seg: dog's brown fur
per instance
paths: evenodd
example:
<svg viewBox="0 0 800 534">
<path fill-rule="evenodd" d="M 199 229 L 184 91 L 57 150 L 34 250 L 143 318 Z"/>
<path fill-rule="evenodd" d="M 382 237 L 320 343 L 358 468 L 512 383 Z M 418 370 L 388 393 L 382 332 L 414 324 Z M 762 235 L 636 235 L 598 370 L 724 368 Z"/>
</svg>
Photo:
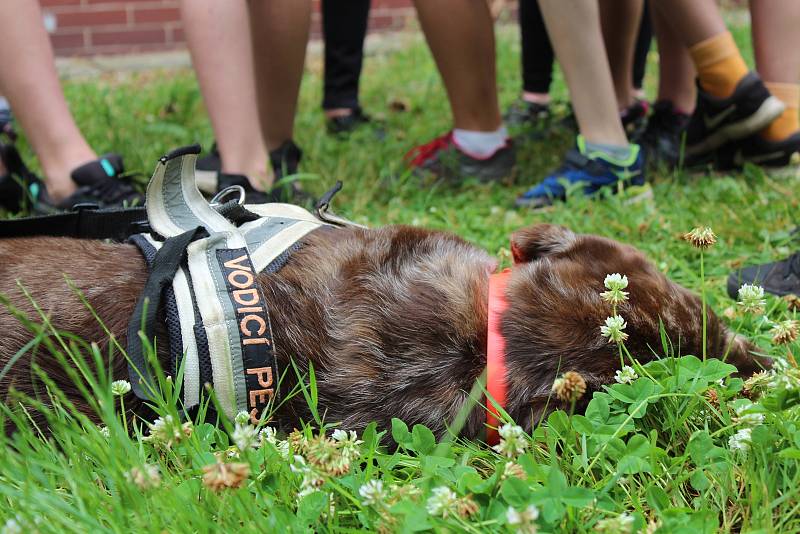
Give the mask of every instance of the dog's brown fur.
<svg viewBox="0 0 800 534">
<path fill-rule="evenodd" d="M 277 274 L 262 274 L 259 280 L 270 308 L 280 369 L 291 369 L 290 358 L 305 372 L 312 361 L 316 372 L 320 410 L 328 421 L 341 421 L 344 428 L 360 430 L 372 420 L 386 428 L 392 417 L 426 425 L 440 436 L 467 400 L 467 393 L 485 368 L 488 277 L 498 263 L 484 251 L 451 234 L 400 226 L 371 230 L 322 228 L 305 237 L 303 246 Z M 628 275 L 630 298 L 619 310 L 628 323 L 628 349 L 641 360 L 649 360 L 661 345 L 658 320 L 683 353 L 701 354 L 701 303 L 697 296 L 667 279 L 634 248 L 599 236 L 577 235 L 558 225 L 535 225 L 511 236 L 516 263 L 507 291 L 509 307 L 501 322 L 506 339 L 509 388 L 507 412 L 528 427 L 542 415 L 557 370 L 579 370 L 594 391 L 611 380 L 620 363 L 617 349 L 600 336 L 600 328 L 611 307 L 600 298 L 605 274 L 617 272 Z M 23 285 L 56 328 L 75 333 L 104 347 L 109 341 L 100 326 L 64 280 L 71 279 L 124 347 L 126 326 L 148 274 L 142 258 L 134 246 L 57 238 L 0 240 L 0 292 L 33 318 L 37 316 L 16 283 Z M 728 359 L 744 374 L 756 370 L 748 341 L 732 335 L 711 311 L 708 316 L 708 351 L 718 357 L 731 347 Z M 7 310 L 0 311 L 0 369 L 31 337 Z M 38 391 L 30 365 L 34 358 L 25 355 L 0 384 L 0 393 L 4 398 L 11 387 L 34 396 Z M 75 386 L 50 354 L 40 352 L 34 359 L 81 408 L 88 411 Z M 278 409 L 277 422 L 288 430 L 310 416 L 304 398 L 297 396 Z M 473 409 L 461 434 L 468 437 L 479 436 L 486 416 L 479 407 Z M 114 378 L 127 379 L 126 363 L 119 357 L 113 361 Z M 296 383 L 295 373 L 289 371 L 281 388 L 285 395 Z M 159 347 L 167 346 L 163 330 Z"/>
</svg>

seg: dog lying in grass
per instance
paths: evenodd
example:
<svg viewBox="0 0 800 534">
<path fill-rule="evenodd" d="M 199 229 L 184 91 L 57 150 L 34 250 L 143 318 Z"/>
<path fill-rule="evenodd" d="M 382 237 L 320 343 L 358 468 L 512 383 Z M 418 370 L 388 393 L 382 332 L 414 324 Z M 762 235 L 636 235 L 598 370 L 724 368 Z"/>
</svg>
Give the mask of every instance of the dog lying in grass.
<svg viewBox="0 0 800 534">
<path fill-rule="evenodd" d="M 441 437 L 467 401 L 472 387 L 487 366 L 487 295 L 490 277 L 499 262 L 479 248 L 449 233 L 399 226 L 371 230 L 324 227 L 308 234 L 286 265 L 276 274 L 261 274 L 259 280 L 270 310 L 280 369 L 290 369 L 280 387 L 285 396 L 298 382 L 290 358 L 303 374 L 313 361 L 320 412 L 328 422 L 341 421 L 344 429 L 362 430 L 372 420 L 387 428 L 393 417 L 425 425 Z M 642 362 L 656 357 L 662 346 L 660 324 L 682 354 L 702 354 L 702 306 L 699 297 L 667 279 L 635 248 L 602 237 L 576 234 L 561 226 L 539 224 L 514 233 L 511 242 L 515 261 L 506 290 L 507 307 L 499 324 L 505 342 L 507 394 L 505 410 L 519 424 L 529 429 L 548 410 L 566 406 L 551 396 L 553 381 L 560 372 L 575 370 L 586 380 L 589 393 L 612 381 L 620 365 L 619 347 L 601 335 L 601 328 L 613 307 L 601 297 L 607 273 L 624 273 L 629 281 L 629 297 L 616 310 L 626 321 L 627 349 Z M 41 321 L 30 300 L 34 301 L 55 328 L 98 343 L 103 354 L 107 354 L 108 336 L 65 279 L 71 280 L 123 347 L 127 325 L 148 274 L 143 258 L 135 246 L 58 238 L 0 239 L 0 294 L 32 319 Z M 89 406 L 58 361 L 42 345 L 14 361 L 0 384 L 0 397 L 7 398 L 11 388 L 46 401 L 43 386 L 30 366 L 35 361 L 79 409 L 89 412 Z M 745 375 L 759 368 L 751 353 L 756 347 L 727 329 L 713 312 L 707 314 L 707 355 L 726 358 Z M 0 310 L 0 370 L 31 341 L 32 335 L 7 309 Z M 289 430 L 311 416 L 303 395 L 295 395 L 276 410 L 274 423 Z M 486 412 L 479 403 L 470 410 L 460 434 L 471 439 L 483 436 Z M 114 379 L 129 379 L 126 361 L 118 353 L 111 363 Z M 166 327 L 157 334 L 161 360 L 166 362 Z M 131 394 L 125 405 L 135 412 L 143 407 Z"/>
</svg>

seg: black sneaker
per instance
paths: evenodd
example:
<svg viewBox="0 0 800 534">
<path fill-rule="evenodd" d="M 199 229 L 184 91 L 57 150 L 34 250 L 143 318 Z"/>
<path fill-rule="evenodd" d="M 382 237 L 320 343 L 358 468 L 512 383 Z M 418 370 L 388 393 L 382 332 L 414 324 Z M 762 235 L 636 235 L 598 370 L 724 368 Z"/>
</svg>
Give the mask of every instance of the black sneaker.
<svg viewBox="0 0 800 534">
<path fill-rule="evenodd" d="M 274 175 L 275 185 L 270 192 L 278 201 L 299 204 L 306 204 L 313 200 L 311 196 L 302 190 L 300 186 L 295 180 L 288 183 L 279 183 L 283 178 L 297 174 L 299 163 L 302 157 L 302 150 L 295 144 L 293 140 L 287 140 L 278 148 L 269 153 L 270 161 Z"/>
<path fill-rule="evenodd" d="M 640 135 L 646 124 L 649 110 L 649 105 L 647 101 L 637 99 L 629 106 L 620 112 L 620 118 L 624 129 L 629 139 L 632 139 Z"/>
<path fill-rule="evenodd" d="M 219 173 L 218 192 L 232 186 L 241 186 L 245 192 L 245 198 L 244 203 L 249 204 L 260 204 L 280 201 L 279 197 L 271 191 L 259 191 L 254 188 L 247 177 L 243 175 Z"/>
<path fill-rule="evenodd" d="M 209 152 L 206 156 L 197 159 L 195 167 L 195 176 L 197 185 L 200 190 L 206 193 L 212 194 L 219 189 L 218 182 L 220 178 L 221 167 L 221 158 L 215 141 Z"/>
<path fill-rule="evenodd" d="M 692 166 L 712 166 L 717 170 L 723 171 L 738 170 L 744 167 L 746 163 L 754 164 L 766 167 L 785 167 L 792 164 L 793 157 L 800 157 L 800 130 L 783 140 L 777 141 L 772 141 L 765 139 L 759 134 L 752 135 L 744 139 L 726 144 L 702 158 L 693 158 L 690 162 Z"/>
<path fill-rule="evenodd" d="M 641 134 L 634 141 L 645 149 L 649 165 L 664 165 L 669 168 L 677 166 L 681 158 L 682 136 L 688 124 L 690 116 L 676 110 L 670 101 L 663 100 L 656 102 L 653 106 L 653 111 L 647 121 L 647 125 Z"/>
<path fill-rule="evenodd" d="M 687 156 L 694 158 L 710 152 L 727 142 L 742 139 L 756 133 L 765 127 L 783 112 L 785 106 L 780 100 L 770 94 L 756 73 L 750 71 L 738 84 L 733 94 L 727 98 L 717 98 L 704 91 L 697 81 L 697 105 L 687 128 L 686 147 Z"/>
<path fill-rule="evenodd" d="M 727 284 L 728 294 L 734 299 L 738 299 L 738 290 L 744 284 L 758 285 L 763 287 L 766 292 L 779 296 L 784 296 L 790 294 L 800 295 L 800 251 L 785 259 L 775 262 L 745 267 L 731 274 L 728 279 Z"/>
<path fill-rule="evenodd" d="M 404 158 L 409 166 L 419 175 L 431 174 L 440 179 L 456 182 L 471 178 L 484 182 L 500 180 L 511 175 L 516 162 L 515 149 L 511 140 L 507 139 L 506 144 L 498 149 L 490 156 L 483 158 L 474 157 L 463 151 L 455 144 L 451 131 L 425 144 L 416 147 L 409 151 Z"/>
<path fill-rule="evenodd" d="M 352 109 L 350 114 L 343 116 L 334 117 L 330 118 L 326 118 L 326 125 L 328 133 L 334 135 L 338 135 L 345 136 L 361 126 L 372 122 L 372 120 L 368 115 L 364 114 L 361 107 L 357 107 Z"/>
<path fill-rule="evenodd" d="M 0 177 L 0 207 L 14 213 L 25 210 L 36 213 L 45 213 L 53 211 L 52 203 L 48 197 L 45 186 L 41 179 L 28 169 L 14 145 L 0 144 L 0 159 L 6 169 L 6 174 Z"/>
<path fill-rule="evenodd" d="M 77 190 L 67 198 L 56 204 L 57 209 L 68 210 L 78 204 L 94 204 L 100 207 L 144 205 L 144 196 L 140 193 L 124 178 L 124 167 L 121 156 L 112 153 L 103 155 L 98 159 L 84 164 L 72 171 L 71 178 L 78 186 Z"/>
<path fill-rule="evenodd" d="M 503 117 L 504 122 L 508 127 L 515 128 L 524 128 L 543 129 L 547 126 L 551 116 L 549 105 L 531 102 L 519 98 L 510 105 Z"/>
</svg>

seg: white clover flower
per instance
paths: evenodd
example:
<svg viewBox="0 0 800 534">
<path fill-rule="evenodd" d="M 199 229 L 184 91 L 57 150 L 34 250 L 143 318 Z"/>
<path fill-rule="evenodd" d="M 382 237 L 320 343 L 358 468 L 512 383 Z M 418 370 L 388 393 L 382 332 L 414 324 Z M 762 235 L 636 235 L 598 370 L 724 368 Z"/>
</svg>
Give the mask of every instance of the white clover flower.
<svg viewBox="0 0 800 534">
<path fill-rule="evenodd" d="M 683 238 L 697 248 L 702 249 L 708 248 L 716 243 L 716 236 L 710 227 L 696 227 L 686 234 L 684 234 Z"/>
<path fill-rule="evenodd" d="M 349 433 L 341 429 L 336 429 L 332 434 L 332 439 L 340 444 L 343 457 L 345 458 L 348 463 L 360 456 L 360 451 L 358 447 L 364 442 L 358 439 L 357 433 L 351 430 Z"/>
<path fill-rule="evenodd" d="M 0 534 L 22 534 L 23 530 L 16 518 L 11 518 L 6 521 L 3 527 L 0 531 Z"/>
<path fill-rule="evenodd" d="M 616 343 L 618 344 L 623 342 L 628 338 L 628 334 L 623 331 L 627 326 L 627 324 L 623 318 L 618 315 L 614 315 L 614 316 L 606 318 L 605 325 L 601 326 L 601 335 L 609 340 L 609 343 Z"/>
<path fill-rule="evenodd" d="M 631 515 L 624 513 L 616 517 L 600 520 L 595 526 L 595 530 L 599 532 L 603 532 L 611 534 L 626 534 L 631 532 L 633 527 L 634 519 Z"/>
<path fill-rule="evenodd" d="M 764 297 L 764 290 L 762 286 L 747 284 L 743 284 L 738 291 L 738 305 L 745 313 L 760 314 L 765 311 L 766 301 Z"/>
<path fill-rule="evenodd" d="M 267 426 L 262 429 L 259 434 L 262 443 L 267 442 L 273 445 L 285 460 L 289 458 L 290 448 L 288 440 L 277 440 L 277 431 L 272 426 Z"/>
<path fill-rule="evenodd" d="M 443 486 L 432 489 L 432 496 L 427 500 L 426 507 L 429 514 L 444 517 L 457 513 L 458 496 L 450 488 Z"/>
<path fill-rule="evenodd" d="M 623 290 L 628 287 L 628 281 L 627 276 L 614 273 L 606 276 L 604 282 L 607 291 L 601 293 L 601 298 L 613 305 L 618 305 L 626 301 L 629 293 Z"/>
<path fill-rule="evenodd" d="M 512 507 L 509 507 L 506 512 L 506 520 L 509 525 L 515 526 L 517 532 L 525 534 L 536 534 L 537 530 L 535 522 L 539 515 L 539 509 L 533 505 L 529 505 L 526 509 L 519 511 Z"/>
<path fill-rule="evenodd" d="M 773 344 L 787 344 L 796 340 L 798 336 L 798 321 L 794 320 L 786 320 L 775 324 L 771 330 L 773 337 Z"/>
<path fill-rule="evenodd" d="M 492 447 L 498 453 L 508 458 L 514 458 L 524 453 L 529 444 L 525 437 L 523 429 L 516 425 L 506 423 L 497 430 L 500 437 L 500 442 Z"/>
<path fill-rule="evenodd" d="M 755 407 L 755 405 L 751 403 L 747 403 L 735 409 L 736 416 L 735 421 L 740 424 L 748 426 L 756 426 L 764 422 L 764 413 L 753 412 L 745 413 Z"/>
<path fill-rule="evenodd" d="M 234 443 L 241 452 L 251 449 L 256 449 L 259 444 L 259 433 L 257 429 L 251 425 L 247 424 L 242 425 L 237 423 L 231 436 Z"/>
<path fill-rule="evenodd" d="M 383 504 L 389 495 L 384 489 L 382 481 L 378 480 L 369 480 L 359 488 L 359 495 L 361 496 L 363 504 L 367 506 L 377 506 Z"/>
<path fill-rule="evenodd" d="M 111 391 L 114 396 L 123 396 L 131 391 L 131 384 L 126 380 L 116 380 L 111 383 Z"/>
<path fill-rule="evenodd" d="M 324 484 L 324 480 L 307 464 L 302 456 L 295 455 L 293 459 L 294 460 L 290 467 L 291 471 L 302 476 L 300 487 L 297 497 L 298 501 L 307 495 L 316 491 Z"/>
<path fill-rule="evenodd" d="M 154 464 L 145 464 L 142 468 L 135 467 L 124 474 L 126 481 L 135 485 L 141 490 L 145 490 L 157 487 L 161 484 L 161 477 L 159 467 Z"/>
<path fill-rule="evenodd" d="M 103 437 L 108 438 L 110 437 L 110 430 L 107 426 L 103 426 L 99 428 L 99 432 Z"/>
<path fill-rule="evenodd" d="M 154 445 L 169 448 L 174 444 L 191 435 L 193 430 L 191 420 L 181 424 L 174 419 L 170 414 L 156 419 L 153 423 L 147 423 L 149 430 L 149 435 L 144 437 L 143 441 L 152 442 Z"/>
<path fill-rule="evenodd" d="M 751 442 L 751 436 L 752 430 L 749 428 L 744 428 L 739 430 L 736 434 L 729 439 L 729 446 L 730 450 L 745 453 L 749 450 Z"/>
<path fill-rule="evenodd" d="M 240 425 L 247 425 L 250 421 L 250 414 L 246 411 L 239 411 L 234 418 L 234 423 Z"/>
<path fill-rule="evenodd" d="M 616 371 L 614 379 L 618 383 L 629 384 L 638 379 L 638 375 L 634 369 L 630 366 L 625 365 L 621 369 Z"/>
</svg>

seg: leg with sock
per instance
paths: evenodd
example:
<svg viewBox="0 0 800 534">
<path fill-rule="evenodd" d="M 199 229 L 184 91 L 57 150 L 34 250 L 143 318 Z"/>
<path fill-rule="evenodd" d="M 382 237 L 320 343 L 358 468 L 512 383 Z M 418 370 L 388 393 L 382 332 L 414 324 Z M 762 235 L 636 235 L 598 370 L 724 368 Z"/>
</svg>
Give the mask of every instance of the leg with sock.
<svg viewBox="0 0 800 534">
<path fill-rule="evenodd" d="M 405 158 L 411 167 L 446 178 L 456 180 L 472 177 L 484 180 L 495 180 L 509 175 L 515 163 L 514 150 L 503 127 L 498 105 L 496 83 L 494 34 L 491 16 L 487 3 L 468 0 L 440 0 L 436 2 L 417 0 L 415 4 L 425 36 L 443 80 L 452 112 L 455 130 L 411 150 Z M 475 153 L 462 150 L 455 138 L 475 149 Z"/>
<path fill-rule="evenodd" d="M 568 152 L 563 166 L 549 175 L 517 199 L 517 205 L 536 208 L 546 206 L 566 196 L 564 181 L 581 185 L 585 194 L 593 194 L 601 188 L 629 183 L 642 184 L 644 179 L 643 159 L 638 146 L 629 144 L 616 109 L 616 97 L 601 32 L 599 9 L 596 0 L 583 0 L 572 2 L 568 6 L 559 0 L 541 0 L 540 5 L 554 49 L 566 79 L 581 134 L 578 138 L 576 148 Z"/>
<path fill-rule="evenodd" d="M 699 88 L 696 108 L 687 128 L 686 140 L 688 157 L 701 161 L 719 147 L 730 141 L 744 138 L 764 128 L 782 112 L 784 107 L 779 100 L 772 96 L 755 73 L 749 72 L 732 36 L 726 29 L 715 0 L 661 0 L 653 3 L 653 7 L 659 10 L 676 35 L 688 49 L 698 75 L 697 83 Z"/>
<path fill-rule="evenodd" d="M 370 0 L 323 0 L 322 5 L 322 21 L 324 40 L 324 93 L 322 106 L 326 116 L 328 128 L 331 133 L 345 133 L 370 120 L 363 113 L 359 104 L 359 81 L 362 69 L 364 40 L 366 35 L 370 8 Z"/>
<path fill-rule="evenodd" d="M 4 204 L 13 209 L 21 199 L 35 210 L 69 209 L 76 203 L 89 202 L 103 206 L 141 201 L 141 196 L 128 184 L 116 179 L 123 171 L 122 160 L 117 154 L 99 158 L 83 137 L 70 112 L 62 91 L 56 70 L 52 48 L 42 22 L 42 12 L 37 2 L 0 2 L 0 31 L 9 41 L 0 49 L 0 92 L 10 101 L 18 120 L 41 164 L 45 177 L 44 183 L 31 174 L 24 173 L 19 160 L 4 162 L 8 176 L 0 177 L 0 189 L 4 190 Z M 25 181 L 25 189 L 18 184 Z M 19 198 L 8 198 L 9 193 Z"/>
</svg>

